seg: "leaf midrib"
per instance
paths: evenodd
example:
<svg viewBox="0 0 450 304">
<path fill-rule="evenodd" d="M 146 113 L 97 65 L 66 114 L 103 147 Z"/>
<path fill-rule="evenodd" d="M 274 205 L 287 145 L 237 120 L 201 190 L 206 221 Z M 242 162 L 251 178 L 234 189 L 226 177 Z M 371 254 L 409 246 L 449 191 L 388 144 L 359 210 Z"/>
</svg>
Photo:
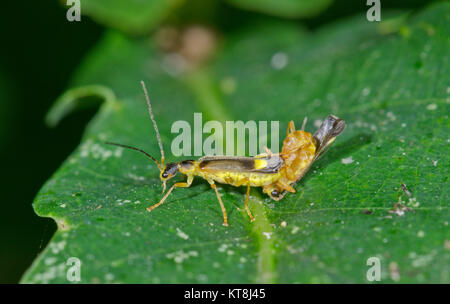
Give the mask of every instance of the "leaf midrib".
<svg viewBox="0 0 450 304">
<path fill-rule="evenodd" d="M 255 218 L 255 221 L 251 223 L 246 211 L 240 213 L 248 222 L 247 227 L 249 227 L 250 235 L 254 235 L 253 239 L 256 244 L 258 260 L 257 265 L 257 273 L 255 277 L 255 283 L 275 283 L 276 279 L 276 267 L 273 246 L 274 242 L 272 226 L 266 214 L 267 209 L 261 197 L 260 192 L 258 195 L 249 197 L 249 207 Z M 223 123 L 228 120 L 232 120 L 229 113 L 225 109 L 223 100 L 221 100 L 221 96 L 215 90 L 214 85 L 213 76 L 204 69 L 200 69 L 193 71 L 186 75 L 185 79 L 190 81 L 185 81 L 187 87 L 194 95 L 194 100 L 201 111 L 207 113 L 206 118 L 219 121 Z M 269 237 L 265 237 L 264 233 L 268 233 Z"/>
</svg>

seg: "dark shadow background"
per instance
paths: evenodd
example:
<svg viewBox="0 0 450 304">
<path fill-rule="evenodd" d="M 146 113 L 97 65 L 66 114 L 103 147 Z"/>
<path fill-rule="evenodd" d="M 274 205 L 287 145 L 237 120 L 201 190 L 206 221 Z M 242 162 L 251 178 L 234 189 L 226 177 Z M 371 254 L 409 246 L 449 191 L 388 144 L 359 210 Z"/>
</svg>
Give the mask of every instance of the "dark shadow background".
<svg viewBox="0 0 450 304">
<path fill-rule="evenodd" d="M 24 272 L 46 245 L 56 229 L 53 220 L 36 217 L 31 204 L 38 190 L 78 144 L 86 124 L 95 113 L 96 109 L 89 109 L 78 112 L 63 120 L 58 127 L 51 129 L 44 124 L 43 118 L 53 102 L 69 85 L 70 78 L 78 64 L 102 36 L 104 28 L 83 15 L 81 22 L 70 23 L 66 19 L 66 7 L 57 1 L 29 1 L 25 4 L 20 1 L 3 1 L 2 8 L 3 13 L 0 19 L 1 38 L 0 57 L 0 148 L 1 171 L 0 264 L 0 283 L 17 283 Z M 368 8 L 365 0 L 346 1 L 336 0 L 334 4 L 317 18 L 300 21 L 312 29 L 334 20 L 358 13 L 365 14 Z M 227 26 L 235 27 L 244 22 L 250 22 L 261 15 L 240 11 L 221 3 L 220 19 L 227 20 Z M 382 11 L 389 8 L 414 9 L 425 5 L 430 1 L 395 1 L 381 0 Z"/>
<path fill-rule="evenodd" d="M 64 120 L 57 128 L 51 129 L 44 124 L 43 118 L 52 103 L 66 88 L 71 75 L 82 58 L 101 36 L 103 28 L 86 18 L 82 18 L 82 22 L 74 23 L 67 22 L 64 7 L 60 6 L 57 1 L 29 1 L 19 7 L 21 1 L 3 1 L 2 6 L 3 13 L 0 19 L 1 36 L 0 59 L 0 110 L 0 144 L 1 176 L 0 259 L 0 283 L 16 283 L 38 254 L 45 247 L 56 228 L 54 221 L 36 216 L 31 206 L 34 197 L 42 185 L 60 165 L 79 142 L 84 127 L 95 112 L 95 109 L 79 112 Z"/>
</svg>

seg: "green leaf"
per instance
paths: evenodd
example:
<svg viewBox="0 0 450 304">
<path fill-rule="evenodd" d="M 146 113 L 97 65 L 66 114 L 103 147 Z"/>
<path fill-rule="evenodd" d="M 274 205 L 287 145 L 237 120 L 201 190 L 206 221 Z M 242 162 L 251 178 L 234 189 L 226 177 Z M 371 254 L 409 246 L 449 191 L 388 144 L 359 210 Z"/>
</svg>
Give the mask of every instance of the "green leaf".
<svg viewBox="0 0 450 304">
<path fill-rule="evenodd" d="M 272 282 L 283 283 L 366 283 L 367 261 L 371 256 L 380 258 L 382 282 L 450 282 L 448 268 L 450 259 L 448 163 L 449 95 L 449 4 L 441 2 L 405 20 L 396 33 L 387 34 L 378 23 L 368 23 L 362 15 L 327 27 L 310 35 L 290 25 L 268 23 L 228 36 L 215 60 L 201 69 L 175 77 L 167 73 L 167 58 L 146 40 L 135 40 L 110 32 L 86 60 L 75 77 L 74 87 L 94 85 L 114 91 L 115 100 L 104 104 L 87 129 L 81 144 L 41 190 L 33 204 L 36 214 L 56 219 L 58 230 L 48 246 L 23 277 L 23 283 L 67 283 L 67 260 L 74 256 L 81 260 L 81 282 L 214 283 Z M 189 189 L 176 189 L 163 205 L 149 213 L 144 209 L 160 200 L 162 191 L 156 166 L 141 154 L 104 145 L 105 140 L 137 146 L 158 157 L 159 150 L 139 83 L 142 78 L 147 83 L 155 114 L 169 161 L 176 161 L 168 149 L 175 134 L 170 133 L 172 123 L 179 119 L 192 123 L 194 111 L 208 113 L 204 119 L 261 120 L 279 120 L 283 129 L 292 118 L 299 127 L 305 115 L 310 119 L 305 130 L 313 131 L 325 116 L 332 113 L 346 120 L 347 128 L 327 154 L 318 161 L 296 187 L 297 192 L 276 203 L 263 195 L 260 189 L 252 189 L 249 206 L 257 220 L 251 224 L 243 206 L 245 189 L 220 185 L 219 190 L 228 213 L 230 227 L 222 227 L 222 215 L 214 191 L 199 177 Z"/>
<path fill-rule="evenodd" d="M 149 0 L 145 1 L 141 0 L 130 0 L 126 1 L 118 0 L 83 0 L 81 3 L 81 13 L 90 17 L 103 25 L 129 33 L 137 34 L 149 32 L 169 14 L 174 9 L 181 4 L 183 0 Z"/>
<path fill-rule="evenodd" d="M 46 117 L 46 123 L 50 126 L 54 127 L 59 123 L 61 119 L 75 110 L 81 108 L 89 106 L 96 101 L 100 100 L 109 103 L 114 103 L 115 99 L 114 93 L 109 88 L 98 85 L 92 85 L 90 86 L 85 86 L 69 90 L 59 98 L 55 103 L 51 110 Z"/>
<path fill-rule="evenodd" d="M 294 18 L 311 16 L 315 16 L 330 6 L 333 0 L 228 0 L 229 3 L 241 8 L 271 15 L 289 18 Z"/>
</svg>

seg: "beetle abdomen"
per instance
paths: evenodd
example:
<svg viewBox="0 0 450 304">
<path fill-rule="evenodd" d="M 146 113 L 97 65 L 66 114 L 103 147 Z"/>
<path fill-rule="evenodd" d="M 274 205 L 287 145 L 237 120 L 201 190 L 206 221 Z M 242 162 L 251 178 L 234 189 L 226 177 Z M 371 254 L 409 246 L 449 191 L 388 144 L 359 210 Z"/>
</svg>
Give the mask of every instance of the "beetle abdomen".
<svg viewBox="0 0 450 304">
<path fill-rule="evenodd" d="M 207 179 L 211 179 L 219 183 L 225 184 L 229 184 L 235 186 L 239 186 L 246 185 L 250 182 L 250 186 L 257 187 L 264 186 L 272 183 L 280 178 L 280 173 L 275 173 L 269 174 L 265 173 L 226 171 L 209 172 L 203 170 L 199 170 L 198 175 L 203 178 Z"/>
</svg>

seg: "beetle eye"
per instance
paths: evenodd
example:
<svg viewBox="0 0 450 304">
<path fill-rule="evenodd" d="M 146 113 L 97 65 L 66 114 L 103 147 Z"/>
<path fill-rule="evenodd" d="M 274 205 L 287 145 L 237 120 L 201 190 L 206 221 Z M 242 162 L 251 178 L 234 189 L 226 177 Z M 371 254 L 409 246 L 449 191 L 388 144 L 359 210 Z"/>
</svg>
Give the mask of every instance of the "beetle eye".
<svg viewBox="0 0 450 304">
<path fill-rule="evenodd" d="M 279 196 L 279 192 L 277 190 L 273 190 L 271 193 L 272 196 L 274 197 L 278 197 Z"/>
<path fill-rule="evenodd" d="M 162 174 L 163 179 L 164 178 L 167 178 L 168 177 L 168 173 L 164 171 Z"/>
</svg>

